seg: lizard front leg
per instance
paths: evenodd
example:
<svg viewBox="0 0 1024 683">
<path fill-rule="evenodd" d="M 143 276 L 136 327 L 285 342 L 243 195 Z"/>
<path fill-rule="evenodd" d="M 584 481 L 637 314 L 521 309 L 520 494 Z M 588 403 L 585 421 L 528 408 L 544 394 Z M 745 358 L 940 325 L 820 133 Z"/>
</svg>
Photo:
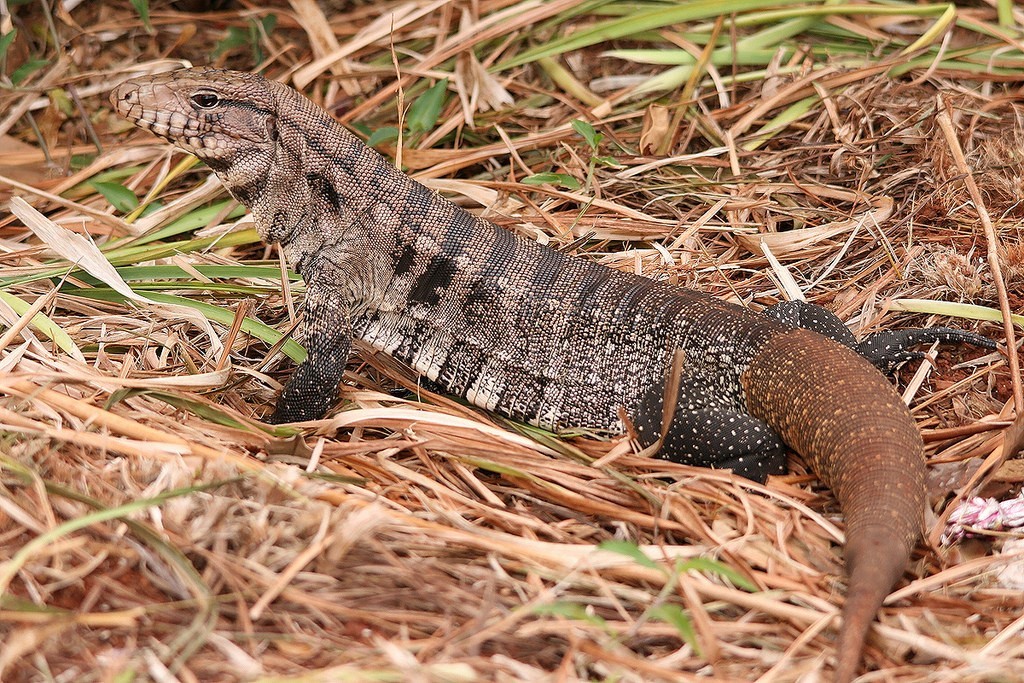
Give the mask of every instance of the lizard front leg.
<svg viewBox="0 0 1024 683">
<path fill-rule="evenodd" d="M 320 419 L 336 401 L 338 390 L 350 352 L 353 336 L 350 311 L 343 299 L 327 288 L 319 287 L 310 287 L 303 305 L 307 359 L 299 365 L 281 393 L 269 422 L 275 424 Z"/>
</svg>

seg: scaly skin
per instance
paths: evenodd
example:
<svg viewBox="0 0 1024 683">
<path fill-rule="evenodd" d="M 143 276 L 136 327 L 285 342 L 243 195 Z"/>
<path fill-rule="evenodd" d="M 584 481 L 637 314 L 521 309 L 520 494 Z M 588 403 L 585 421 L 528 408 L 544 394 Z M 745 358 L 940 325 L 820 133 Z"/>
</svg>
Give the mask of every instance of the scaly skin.
<svg viewBox="0 0 1024 683">
<path fill-rule="evenodd" d="M 854 678 L 870 625 L 880 605 L 902 573 L 922 529 L 925 500 L 925 465 L 922 440 L 907 407 L 879 373 L 862 372 L 863 359 L 851 350 L 822 347 L 808 330 L 799 329 L 773 338 L 755 358 L 742 378 L 750 411 L 772 425 L 788 445 L 805 457 L 818 476 L 836 494 L 846 518 L 845 556 L 849 583 L 838 644 L 835 680 L 845 682 Z M 840 402 L 822 397 L 846 397 Z"/>
<path fill-rule="evenodd" d="M 680 397 L 660 455 L 692 465 L 726 467 L 758 480 L 783 468 L 783 443 L 800 453 L 837 496 L 847 519 L 846 559 L 851 581 L 840 633 L 836 680 L 843 683 L 855 676 L 869 627 L 885 596 L 902 572 L 920 532 L 925 501 L 923 444 L 910 414 L 885 378 L 850 346 L 881 366 L 907 356 L 906 344 L 933 339 L 988 344 L 979 337 L 948 331 L 910 330 L 901 336 L 878 335 L 858 347 L 835 317 L 814 306 L 782 307 L 766 317 L 695 291 L 676 288 L 566 256 L 476 218 L 410 179 L 292 88 L 250 74 L 194 69 L 127 81 L 111 94 L 119 114 L 205 160 L 237 199 L 250 208 L 262 239 L 279 244 L 306 281 L 305 342 L 310 354 L 285 387 L 271 420 L 285 422 L 319 418 L 332 406 L 354 336 L 403 361 L 446 390 L 487 409 L 556 430 L 575 426 L 621 433 L 620 407 L 635 421 L 644 444 L 655 443 L 662 430 L 663 383 L 675 349 L 682 349 L 686 360 Z M 823 328 L 835 341 L 799 327 Z"/>
</svg>

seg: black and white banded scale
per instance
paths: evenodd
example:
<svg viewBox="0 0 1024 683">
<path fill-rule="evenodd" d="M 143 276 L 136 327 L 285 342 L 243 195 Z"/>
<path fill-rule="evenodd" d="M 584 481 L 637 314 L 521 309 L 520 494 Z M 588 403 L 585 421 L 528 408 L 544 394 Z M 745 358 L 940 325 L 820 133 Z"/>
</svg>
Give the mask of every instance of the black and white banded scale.
<svg viewBox="0 0 1024 683">
<path fill-rule="evenodd" d="M 354 337 L 403 361 L 442 388 L 486 409 L 554 430 L 578 427 L 621 433 L 623 412 L 637 427 L 644 445 L 656 444 L 663 431 L 662 408 L 672 359 L 682 352 L 681 385 L 660 453 L 666 458 L 695 465 L 729 468 L 757 480 L 784 469 L 783 446 L 794 448 L 835 493 L 846 516 L 849 587 L 837 649 L 836 681 L 849 681 L 857 671 L 873 616 L 904 568 L 921 529 L 925 501 L 923 444 L 909 411 L 874 364 L 884 368 L 913 356 L 910 345 L 937 340 L 992 345 L 978 336 L 943 328 L 879 333 L 858 345 L 840 321 L 823 309 L 805 304 L 782 304 L 763 315 L 692 290 L 673 287 L 565 255 L 477 218 L 409 178 L 295 90 L 252 74 L 204 69 L 190 69 L 125 82 L 110 97 L 121 115 L 206 161 L 236 198 L 250 208 L 261 238 L 279 244 L 306 282 L 305 344 L 309 354 L 284 388 L 271 421 L 288 422 L 319 418 L 333 406 Z"/>
</svg>

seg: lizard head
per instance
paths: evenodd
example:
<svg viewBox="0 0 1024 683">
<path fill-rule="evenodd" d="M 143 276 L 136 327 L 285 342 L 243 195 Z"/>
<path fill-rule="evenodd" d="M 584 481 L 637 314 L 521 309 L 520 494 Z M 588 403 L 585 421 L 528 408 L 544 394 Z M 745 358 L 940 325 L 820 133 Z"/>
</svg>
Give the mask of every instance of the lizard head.
<svg viewBox="0 0 1024 683">
<path fill-rule="evenodd" d="M 258 75 L 201 68 L 180 70 L 164 74 L 124 81 L 111 92 L 110 99 L 119 115 L 202 159 L 216 171 L 225 171 L 243 158 L 248 163 L 256 162 L 260 155 L 272 160 L 277 140 L 277 116 L 278 104 L 273 84 Z"/>
<path fill-rule="evenodd" d="M 321 108 L 288 86 L 254 74 L 205 68 L 194 68 L 131 79 L 115 87 L 109 98 L 119 115 L 205 161 L 219 177 L 228 191 L 251 210 L 257 228 L 264 241 L 289 244 L 299 235 L 303 236 L 302 248 L 313 251 L 322 225 L 338 220 L 346 200 L 341 193 L 345 186 L 326 179 L 324 168 L 340 153 L 373 168 L 377 157 L 366 157 L 364 145 Z"/>
</svg>

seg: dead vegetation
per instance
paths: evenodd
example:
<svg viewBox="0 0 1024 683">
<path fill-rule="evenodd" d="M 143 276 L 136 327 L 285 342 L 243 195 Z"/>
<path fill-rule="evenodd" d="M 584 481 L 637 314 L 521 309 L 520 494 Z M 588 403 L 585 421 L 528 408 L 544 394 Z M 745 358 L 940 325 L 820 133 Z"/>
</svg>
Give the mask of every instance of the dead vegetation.
<svg viewBox="0 0 1024 683">
<path fill-rule="evenodd" d="M 1021 308 L 1023 14 L 1009 3 L 823 6 L 720 1 L 722 16 L 698 14 L 705 3 L 637 4 L 523 0 L 350 3 L 269 0 L 197 14 L 192 3 L 153 3 L 142 16 L 128 3 L 84 3 L 47 14 L 35 4 L 12 5 L 0 18 L 5 76 L 0 98 L 0 198 L 21 197 L 63 229 L 41 239 L 5 209 L 0 219 L 0 674 L 3 680 L 573 681 L 794 680 L 829 675 L 835 607 L 842 598 L 841 523 L 830 495 L 794 459 L 793 474 L 761 486 L 729 476 L 634 456 L 627 441 L 579 435 L 561 438 L 502 420 L 421 388 L 405 368 L 365 351 L 350 364 L 341 411 L 296 438 L 258 423 L 302 349 L 293 341 L 281 346 L 302 290 L 205 170 L 112 116 L 105 93 L 129 74 L 207 63 L 262 72 L 297 85 L 429 185 L 507 227 L 615 267 L 692 286 L 757 307 L 802 294 L 834 310 L 858 332 L 940 322 L 1006 338 L 1001 324 L 928 315 L 983 317 Z M 1024 677 L 1020 553 L 998 532 L 942 548 L 938 539 L 955 502 L 977 493 L 1009 498 L 1024 475 L 1002 433 L 1020 407 L 1014 355 L 945 348 L 931 376 L 906 367 L 900 375 L 929 446 L 932 509 L 926 541 L 881 618 L 864 681 L 1012 680 Z M 134 303 L 111 285 L 105 262 L 147 300 Z M 935 302 L 969 302 L 975 309 L 935 307 Z"/>
</svg>

